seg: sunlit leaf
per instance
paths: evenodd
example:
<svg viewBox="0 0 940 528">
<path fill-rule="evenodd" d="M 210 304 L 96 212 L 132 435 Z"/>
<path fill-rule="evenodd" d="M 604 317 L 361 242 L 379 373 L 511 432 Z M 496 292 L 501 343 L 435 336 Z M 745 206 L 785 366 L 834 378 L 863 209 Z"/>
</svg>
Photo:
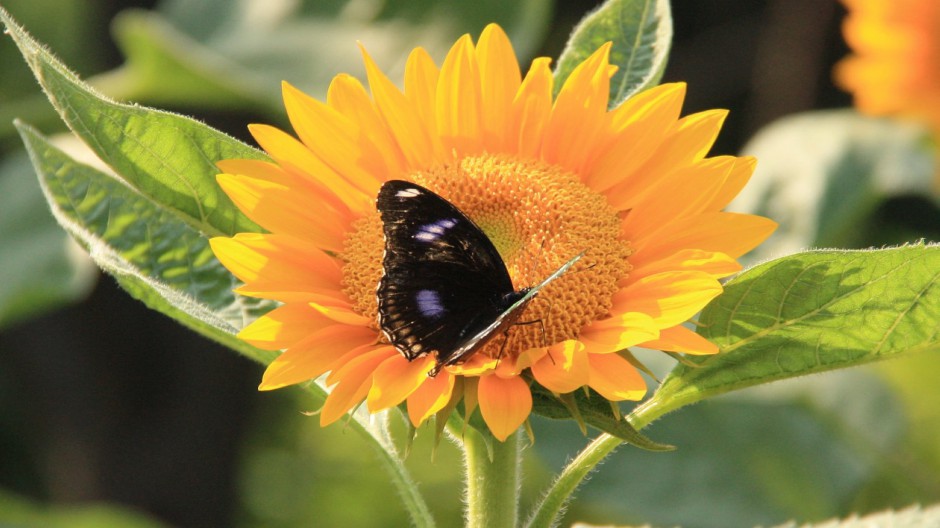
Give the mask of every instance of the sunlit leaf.
<svg viewBox="0 0 940 528">
<path fill-rule="evenodd" d="M 19 128 L 53 213 L 61 225 L 82 245 L 101 268 L 115 277 L 125 289 L 152 308 L 177 320 L 204 335 L 264 363 L 271 361 L 273 353 L 259 350 L 235 338 L 234 333 L 257 316 L 273 308 L 273 303 L 236 296 L 231 290 L 238 282 L 216 259 L 203 235 L 173 215 L 110 176 L 76 161 L 52 145 L 34 129 L 21 124 Z"/>
<path fill-rule="evenodd" d="M 91 147 L 97 155 L 143 195 L 160 204 L 200 231 L 210 234 L 230 235 L 242 231 L 258 231 L 258 227 L 240 212 L 216 184 L 215 175 L 219 172 L 213 164 L 220 159 L 243 158 L 265 159 L 262 153 L 226 135 L 192 119 L 157 110 L 110 101 L 89 88 L 12 20 L 6 12 L 0 9 L 0 17 L 51 101 L 69 127 Z"/>
<path fill-rule="evenodd" d="M 915 245 L 892 249 L 860 251 L 814 251 L 792 255 L 760 265 L 729 281 L 723 294 L 706 307 L 701 316 L 699 332 L 720 347 L 719 355 L 692 359 L 700 366 L 677 365 L 650 400 L 637 408 L 633 416 L 644 423 L 669 411 L 712 396 L 772 381 L 858 365 L 913 353 L 940 349 L 940 245 Z"/>
<path fill-rule="evenodd" d="M 610 61 L 619 68 L 611 80 L 609 105 L 614 108 L 621 102 L 636 93 L 656 85 L 661 78 L 667 62 L 672 39 L 672 26 L 671 9 L 668 0 L 608 0 L 598 9 L 584 18 L 575 30 L 559 59 L 555 73 L 555 88 L 556 92 L 574 68 L 607 41 L 613 42 Z"/>
</svg>

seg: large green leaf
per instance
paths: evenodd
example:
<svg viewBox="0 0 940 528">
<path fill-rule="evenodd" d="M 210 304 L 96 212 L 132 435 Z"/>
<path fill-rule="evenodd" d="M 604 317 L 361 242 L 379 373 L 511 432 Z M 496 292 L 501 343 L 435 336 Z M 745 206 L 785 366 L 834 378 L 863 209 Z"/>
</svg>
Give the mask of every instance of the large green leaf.
<svg viewBox="0 0 940 528">
<path fill-rule="evenodd" d="M 646 423 L 669 411 L 712 396 L 773 381 L 862 364 L 922 351 L 940 351 L 940 245 L 915 245 L 893 249 L 858 251 L 815 251 L 791 255 L 756 267 L 729 281 L 723 294 L 705 308 L 701 315 L 699 332 L 720 347 L 720 354 L 695 360 L 697 366 L 679 365 L 669 374 L 653 397 L 634 411 L 634 425 Z"/>
<path fill-rule="evenodd" d="M 238 282 L 216 259 L 204 236 L 170 212 L 160 207 L 112 177 L 87 165 L 80 164 L 52 145 L 31 127 L 19 123 L 19 129 L 54 215 L 61 225 L 85 248 L 100 267 L 117 278 L 123 287 L 151 308 L 164 313 L 199 332 L 263 363 L 271 361 L 273 353 L 259 350 L 235 338 L 234 334 L 254 318 L 274 307 L 271 301 L 260 301 L 235 295 L 232 290 Z"/>
<path fill-rule="evenodd" d="M 210 234 L 229 235 L 242 231 L 258 231 L 258 227 L 240 212 L 216 184 L 214 163 L 222 159 L 239 158 L 265 159 L 262 153 L 226 135 L 192 119 L 157 110 L 114 102 L 94 92 L 13 21 L 6 12 L 0 9 L 0 17 L 51 101 L 69 127 L 127 182 L 141 193 L 155 202 L 166 206 L 174 214 L 200 231 Z"/>
<path fill-rule="evenodd" d="M 872 226 L 866 221 L 886 199 L 901 195 L 922 195 L 933 199 L 933 182 L 936 171 L 936 153 L 928 143 L 928 131 L 911 123 L 867 117 L 850 110 L 811 112 L 783 118 L 760 131 L 743 149 L 744 153 L 756 156 L 759 162 L 752 179 L 729 208 L 771 217 L 780 224 L 775 233 L 750 256 L 757 259 L 796 252 L 809 247 L 865 247 L 886 243 L 897 243 L 917 238 L 909 235 L 886 240 L 877 232 L 886 229 L 885 224 Z"/>
<path fill-rule="evenodd" d="M 632 95 L 657 84 L 661 78 L 667 62 L 672 39 L 672 26 L 671 9 L 668 0 L 608 0 L 598 9 L 584 18 L 574 31 L 558 62 L 555 73 L 555 88 L 556 94 L 573 69 L 606 42 L 613 42 L 610 61 L 619 68 L 611 80 L 609 105 L 614 108 Z"/>
</svg>

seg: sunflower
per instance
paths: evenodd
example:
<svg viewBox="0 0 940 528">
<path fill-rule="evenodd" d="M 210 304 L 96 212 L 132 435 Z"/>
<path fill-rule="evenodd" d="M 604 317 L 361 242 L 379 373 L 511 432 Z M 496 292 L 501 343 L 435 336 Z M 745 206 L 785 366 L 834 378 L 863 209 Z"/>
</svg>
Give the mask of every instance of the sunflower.
<svg viewBox="0 0 940 528">
<path fill-rule="evenodd" d="M 495 24 L 484 29 L 476 46 L 467 34 L 453 45 L 439 69 L 421 47 L 409 54 L 402 91 L 389 80 L 363 49 L 370 92 L 352 76 L 335 76 L 323 103 L 284 83 L 282 96 L 297 138 L 269 125 L 250 125 L 251 134 L 274 161 L 227 160 L 217 181 L 240 209 L 267 231 L 212 239 L 215 255 L 244 285 L 235 290 L 242 295 L 276 300 L 283 304 L 244 328 L 238 337 L 262 349 L 284 350 L 266 369 L 259 389 L 275 389 L 324 376 L 330 391 L 319 417 L 324 426 L 364 402 L 371 413 L 404 403 L 415 427 L 462 397 L 467 412 L 478 410 L 495 437 L 503 441 L 527 420 L 532 408 L 532 383 L 562 395 L 587 386 L 611 401 L 638 400 L 646 393 L 646 383 L 622 351 L 635 345 L 687 354 L 715 354 L 717 347 L 682 325 L 723 290 L 719 280 L 741 269 L 735 259 L 765 239 L 776 225 L 766 218 L 720 211 L 748 181 L 756 163 L 752 157 L 706 157 L 727 113 L 716 109 L 679 118 L 685 84 L 666 84 L 642 92 L 609 112 L 609 83 L 616 68 L 609 64 L 610 44 L 602 46 L 572 72 L 554 99 L 550 58 L 535 58 L 524 77 L 506 34 Z M 383 182 L 395 179 L 414 182 L 444 197 L 477 223 L 498 248 L 516 288 L 534 285 L 580 251 L 585 263 L 549 284 L 526 308 L 522 320 L 541 320 L 541 325 L 514 326 L 505 341 L 496 338 L 461 364 L 449 366 L 432 378 L 433 354 L 409 361 L 382 337 L 377 320 L 376 287 L 382 277 L 383 227 L 374 202 Z"/>
<path fill-rule="evenodd" d="M 849 12 L 842 27 L 845 39 L 854 53 L 837 64 L 834 73 L 837 84 L 854 95 L 855 105 L 863 113 L 879 116 L 899 116 L 922 121 L 931 127 L 935 133 L 940 132 L 940 11 L 940 3 L 933 0 L 903 0 L 892 2 L 881 0 L 842 0 Z"/>
</svg>

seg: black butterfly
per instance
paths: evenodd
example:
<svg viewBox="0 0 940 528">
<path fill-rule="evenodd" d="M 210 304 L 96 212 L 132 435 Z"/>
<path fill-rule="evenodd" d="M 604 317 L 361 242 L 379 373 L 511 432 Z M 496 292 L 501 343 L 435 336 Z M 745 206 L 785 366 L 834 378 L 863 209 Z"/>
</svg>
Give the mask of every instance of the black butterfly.
<svg viewBox="0 0 940 528">
<path fill-rule="evenodd" d="M 383 274 L 377 289 L 379 326 L 388 340 L 410 361 L 434 352 L 437 363 L 428 376 L 435 376 L 443 367 L 463 362 L 490 340 L 516 322 L 525 307 L 544 286 L 564 273 L 581 258 L 583 253 L 574 257 L 536 286 L 516 291 L 503 261 L 492 242 L 478 226 L 456 207 L 430 190 L 406 181 L 394 180 L 384 183 L 379 192 L 376 204 L 383 222 L 385 240 Z"/>
</svg>

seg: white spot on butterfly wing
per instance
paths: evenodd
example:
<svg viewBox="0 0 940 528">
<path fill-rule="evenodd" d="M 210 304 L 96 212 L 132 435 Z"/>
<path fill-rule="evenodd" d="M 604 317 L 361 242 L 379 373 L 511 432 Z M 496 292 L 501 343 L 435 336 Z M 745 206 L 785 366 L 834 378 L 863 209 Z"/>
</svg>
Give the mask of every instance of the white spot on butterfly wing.
<svg viewBox="0 0 940 528">
<path fill-rule="evenodd" d="M 442 303 L 439 292 L 427 289 L 422 289 L 417 292 L 415 296 L 419 311 L 422 315 L 433 319 L 437 319 L 445 315 L 446 310 Z"/>
<path fill-rule="evenodd" d="M 417 233 L 414 236 L 415 239 L 425 242 L 432 242 L 438 239 L 446 233 L 450 229 L 457 225 L 458 220 L 454 218 L 444 218 L 431 223 L 420 226 Z"/>
<path fill-rule="evenodd" d="M 397 190 L 395 196 L 401 198 L 412 198 L 420 195 L 423 193 L 419 189 L 415 188 L 409 188 L 405 189 Z"/>
</svg>

